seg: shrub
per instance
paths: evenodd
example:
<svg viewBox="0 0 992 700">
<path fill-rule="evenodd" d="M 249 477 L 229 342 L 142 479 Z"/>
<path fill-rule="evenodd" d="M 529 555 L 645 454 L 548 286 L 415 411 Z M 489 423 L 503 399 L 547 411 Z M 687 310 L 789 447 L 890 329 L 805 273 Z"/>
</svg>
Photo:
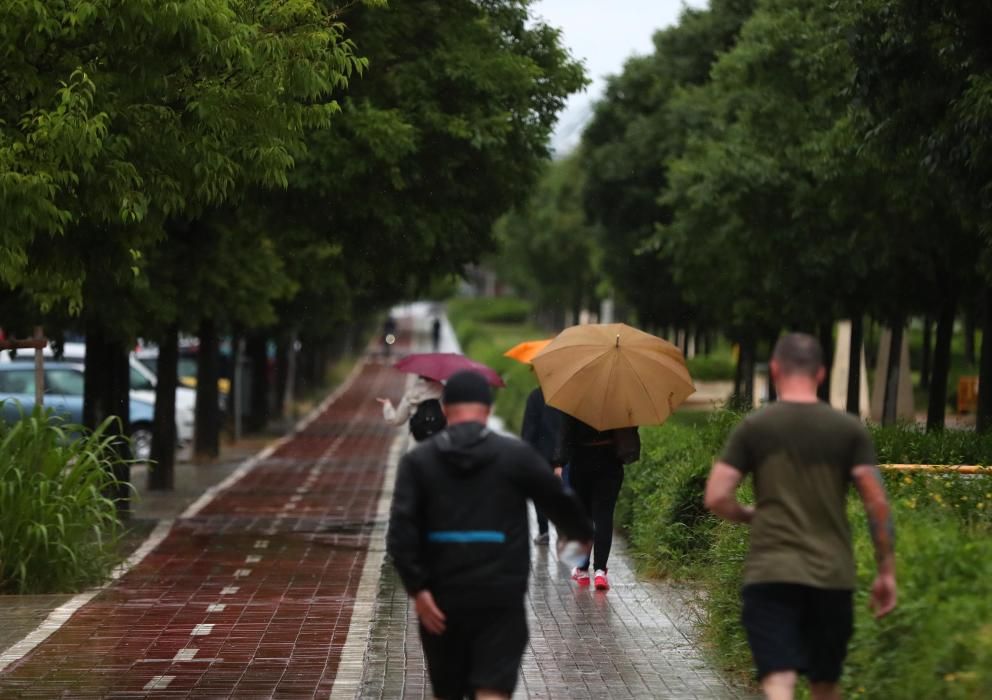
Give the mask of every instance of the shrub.
<svg viewBox="0 0 992 700">
<path fill-rule="evenodd" d="M 532 312 L 532 304 L 526 300 L 510 297 L 495 297 L 491 298 L 461 298 L 453 300 L 448 303 L 448 313 L 454 325 L 463 320 L 469 320 L 479 323 L 523 324 L 527 322 Z"/>
<path fill-rule="evenodd" d="M 117 548 L 120 531 L 114 504 L 106 495 L 118 485 L 112 473 L 119 457 L 113 448 L 115 437 L 107 434 L 110 419 L 94 432 L 85 435 L 81 426 L 60 425 L 50 409 L 37 408 L 13 424 L 0 423 L 0 590 L 24 593 L 61 592 L 73 590 L 104 579 L 118 559 Z"/>
</svg>

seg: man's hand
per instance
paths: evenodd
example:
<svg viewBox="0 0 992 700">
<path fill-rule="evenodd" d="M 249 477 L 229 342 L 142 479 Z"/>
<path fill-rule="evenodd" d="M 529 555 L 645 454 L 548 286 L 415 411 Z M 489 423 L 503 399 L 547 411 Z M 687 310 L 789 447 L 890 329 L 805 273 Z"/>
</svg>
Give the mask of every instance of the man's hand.
<svg viewBox="0 0 992 700">
<path fill-rule="evenodd" d="M 872 586 L 870 600 L 870 607 L 876 619 L 880 619 L 888 614 L 896 607 L 897 597 L 897 587 L 894 573 L 879 573 Z"/>
<path fill-rule="evenodd" d="M 421 623 L 428 632 L 437 635 L 443 634 L 446 628 L 446 617 L 442 611 L 438 608 L 432 594 L 429 590 L 423 589 L 414 596 L 416 612 Z"/>
<path fill-rule="evenodd" d="M 378 397 L 375 400 L 382 405 L 386 405 L 386 404 L 390 403 L 389 399 Z"/>
<path fill-rule="evenodd" d="M 563 467 L 559 465 L 555 465 L 553 469 L 555 476 L 561 479 L 563 475 Z"/>
<path fill-rule="evenodd" d="M 736 496 L 736 491 L 745 476 L 742 472 L 729 464 L 722 462 L 717 462 L 712 468 L 705 487 L 704 502 L 705 507 L 719 517 L 732 522 L 748 524 L 754 519 L 754 507 L 746 506 L 738 502 Z"/>
</svg>

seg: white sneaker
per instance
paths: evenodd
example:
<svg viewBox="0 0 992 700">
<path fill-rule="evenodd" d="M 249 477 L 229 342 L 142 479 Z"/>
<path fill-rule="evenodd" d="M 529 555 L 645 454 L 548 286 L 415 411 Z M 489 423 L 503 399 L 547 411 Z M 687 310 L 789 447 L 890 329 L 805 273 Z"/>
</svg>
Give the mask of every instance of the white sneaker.
<svg viewBox="0 0 992 700">
<path fill-rule="evenodd" d="M 605 591 L 610 589 L 610 585 L 607 576 L 607 572 L 604 570 L 595 570 L 595 586 L 596 590 Z"/>
<path fill-rule="evenodd" d="M 571 578 L 580 586 L 590 586 L 590 578 L 588 570 L 585 569 L 573 568 L 571 575 Z"/>
</svg>

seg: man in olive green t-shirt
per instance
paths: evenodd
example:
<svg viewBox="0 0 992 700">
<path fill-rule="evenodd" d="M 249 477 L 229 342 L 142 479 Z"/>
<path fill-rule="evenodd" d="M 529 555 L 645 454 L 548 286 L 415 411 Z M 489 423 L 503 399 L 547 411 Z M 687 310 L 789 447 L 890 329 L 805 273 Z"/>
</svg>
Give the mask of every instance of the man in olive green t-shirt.
<svg viewBox="0 0 992 700">
<path fill-rule="evenodd" d="M 839 699 L 839 680 L 853 626 L 853 592 L 856 586 L 856 573 L 845 501 L 852 482 L 865 503 L 879 571 L 872 589 L 871 604 L 878 618 L 890 612 L 896 604 L 892 522 L 883 484 L 876 465 L 873 445 L 867 430 L 857 418 L 834 410 L 817 399 L 817 387 L 826 377 L 819 342 L 807 334 L 788 334 L 778 341 L 769 367 L 780 399 L 747 417 L 733 432 L 706 485 L 705 505 L 720 518 L 751 525 L 750 547 L 745 561 L 742 618 L 764 693 L 771 700 L 792 699 L 799 672 L 807 676 L 814 700 Z M 748 473 L 754 478 L 755 507 L 741 505 L 736 498 L 736 489 Z"/>
</svg>

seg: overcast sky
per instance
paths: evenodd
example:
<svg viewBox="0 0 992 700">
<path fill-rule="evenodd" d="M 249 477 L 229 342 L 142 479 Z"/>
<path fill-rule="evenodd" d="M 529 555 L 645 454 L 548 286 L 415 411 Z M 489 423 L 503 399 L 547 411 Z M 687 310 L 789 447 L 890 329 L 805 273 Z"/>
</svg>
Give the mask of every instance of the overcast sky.
<svg viewBox="0 0 992 700">
<path fill-rule="evenodd" d="M 653 50 L 652 35 L 658 29 L 675 23 L 684 4 L 696 7 L 705 6 L 704 0 L 576 0 L 538 0 L 533 7 L 533 14 L 562 29 L 564 42 L 578 59 L 583 59 L 592 82 L 584 93 L 573 95 L 559 121 L 552 143 L 559 152 L 568 150 L 577 143 L 583 126 L 588 120 L 592 103 L 601 96 L 605 83 L 605 76 L 620 72 L 625 60 L 632 55 L 649 53 Z"/>
</svg>

